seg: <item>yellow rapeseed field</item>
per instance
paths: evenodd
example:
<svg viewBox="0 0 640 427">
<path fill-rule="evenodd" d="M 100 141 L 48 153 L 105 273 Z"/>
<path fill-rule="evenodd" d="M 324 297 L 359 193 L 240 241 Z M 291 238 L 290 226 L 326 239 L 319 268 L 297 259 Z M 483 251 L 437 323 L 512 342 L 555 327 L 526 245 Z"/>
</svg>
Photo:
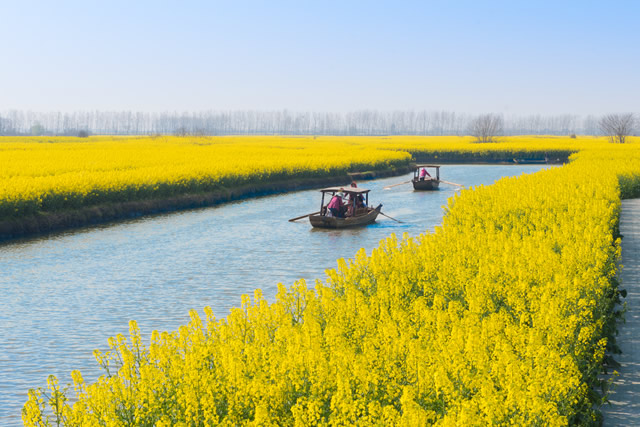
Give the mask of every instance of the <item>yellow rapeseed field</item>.
<svg viewBox="0 0 640 427">
<path fill-rule="evenodd" d="M 592 138 L 510 138 L 499 144 L 476 145 L 459 138 L 396 138 L 329 139 L 319 142 L 379 153 L 386 149 L 417 153 L 438 152 L 489 153 L 576 152 L 568 165 L 465 190 L 450 200 L 442 226 L 419 236 L 390 237 L 369 255 L 362 250 L 350 261 L 341 260 L 326 282 L 310 286 L 303 282 L 280 288 L 276 302 L 266 302 L 258 289 L 226 318 L 217 320 L 208 307 L 204 321 L 192 310 L 190 323 L 171 333 L 154 332 L 149 345 L 143 344 L 135 321 L 130 322 L 130 337 L 118 336 L 109 340 L 111 351 L 95 355 L 105 374 L 94 384 L 86 384 L 77 370 L 73 375 L 75 393 L 60 386 L 52 375 L 47 388 L 32 390 L 22 412 L 25 425 L 43 425 L 47 421 L 70 425 L 448 425 L 541 425 L 598 424 L 600 397 L 595 392 L 606 349 L 612 345 L 615 300 L 619 298 L 615 275 L 620 252 L 618 225 L 621 198 L 640 194 L 640 143 L 616 145 Z"/>
<path fill-rule="evenodd" d="M 554 158 L 570 152 L 609 146 L 605 138 L 510 137 L 497 144 L 474 144 L 470 137 L 211 137 L 189 138 L 167 137 L 92 137 L 85 139 L 66 137 L 0 137 L 0 219 L 19 218 L 39 213 L 69 210 L 107 203 L 171 197 L 284 179 L 331 176 L 359 170 L 375 170 L 407 165 L 411 157 L 460 161 L 523 159 L 533 156 Z"/>
<path fill-rule="evenodd" d="M 180 138 L 176 137 L 136 138 L 93 137 L 86 140 L 75 138 L 0 138 L 0 217 L 23 217 L 30 214 L 80 208 L 105 203 L 168 197 L 183 194 L 204 192 L 250 184 L 293 178 L 333 176 L 359 170 L 375 170 L 408 164 L 410 157 L 409 153 L 372 147 L 366 144 L 328 138 L 316 141 L 311 138 L 271 137 L 224 137 Z"/>
</svg>

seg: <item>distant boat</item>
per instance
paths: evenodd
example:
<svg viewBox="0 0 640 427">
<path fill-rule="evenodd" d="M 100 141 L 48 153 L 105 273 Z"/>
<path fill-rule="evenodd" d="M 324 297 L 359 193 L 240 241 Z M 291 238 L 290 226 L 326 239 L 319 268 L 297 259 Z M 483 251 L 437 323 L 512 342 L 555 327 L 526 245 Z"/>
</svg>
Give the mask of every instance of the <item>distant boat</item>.
<svg viewBox="0 0 640 427">
<path fill-rule="evenodd" d="M 320 211 L 309 215 L 309 221 L 313 227 L 336 229 L 367 225 L 375 221 L 382 208 L 382 203 L 375 208 L 368 207 L 368 195 L 371 190 L 351 187 L 331 187 L 320 190 L 322 193 L 321 206 Z M 343 216 L 333 216 L 325 204 L 326 194 L 328 197 L 327 204 L 337 193 L 339 198 L 341 193 L 347 196 L 344 206 Z"/>
<path fill-rule="evenodd" d="M 438 190 L 440 182 L 441 182 L 439 173 L 440 165 L 416 165 L 412 181 L 414 190 L 425 191 Z"/>
</svg>

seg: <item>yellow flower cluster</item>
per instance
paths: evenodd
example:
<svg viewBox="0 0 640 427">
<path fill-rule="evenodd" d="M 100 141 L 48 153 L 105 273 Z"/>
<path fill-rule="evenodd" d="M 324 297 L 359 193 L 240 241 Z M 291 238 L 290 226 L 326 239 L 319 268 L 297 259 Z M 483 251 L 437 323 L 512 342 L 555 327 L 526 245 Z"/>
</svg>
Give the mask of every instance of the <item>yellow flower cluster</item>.
<svg viewBox="0 0 640 427">
<path fill-rule="evenodd" d="M 177 137 L 135 138 L 93 137 L 80 143 L 76 138 L 26 138 L 0 137 L 0 217 L 19 217 L 35 213 L 77 208 L 105 203 L 169 197 L 181 194 L 202 192 L 292 178 L 333 176 L 352 171 L 386 169 L 390 167 L 408 165 L 410 158 L 408 153 L 395 150 L 376 149 L 365 144 L 346 143 L 336 138 L 313 139 L 309 138 L 261 137 L 207 137 L 186 139 Z"/>
<path fill-rule="evenodd" d="M 640 194 L 640 151 L 636 144 L 582 150 L 569 165 L 466 190 L 450 200 L 442 227 L 416 237 L 388 237 L 368 256 L 362 249 L 351 261 L 339 260 L 337 269 L 328 272 L 329 279 L 310 288 L 302 281 L 288 288 L 281 285 L 275 303 L 264 300 L 259 290 L 223 319 L 216 319 L 208 307 L 204 322 L 192 310 L 190 323 L 174 332 L 153 332 L 149 346 L 143 344 L 135 321 L 130 323 L 130 337 L 118 336 L 109 340 L 111 351 L 95 355 L 105 374 L 94 384 L 85 384 L 79 372 L 73 372 L 75 395 L 71 399 L 51 376 L 48 389 L 31 390 L 23 411 L 24 425 L 42 425 L 54 421 L 66 425 L 426 425 L 560 425 L 597 423 L 599 398 L 593 391 L 612 335 L 613 307 L 619 293 L 614 279 L 620 247 L 617 231 L 621 196 Z M 382 147 L 400 142 L 381 142 Z"/>
</svg>

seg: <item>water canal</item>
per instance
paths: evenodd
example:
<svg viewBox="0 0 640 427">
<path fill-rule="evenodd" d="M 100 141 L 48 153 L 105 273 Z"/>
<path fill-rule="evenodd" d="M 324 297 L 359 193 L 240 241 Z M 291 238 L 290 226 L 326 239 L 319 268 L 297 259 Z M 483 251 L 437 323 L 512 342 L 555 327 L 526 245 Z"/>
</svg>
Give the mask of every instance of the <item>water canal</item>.
<svg viewBox="0 0 640 427">
<path fill-rule="evenodd" d="M 391 233 L 416 235 L 441 223 L 444 206 L 459 188 L 443 184 L 437 192 L 414 192 L 410 183 L 383 191 L 384 186 L 411 179 L 409 175 L 372 181 L 360 181 L 359 186 L 371 189 L 370 204 L 384 203 L 382 212 L 401 220 L 401 224 L 381 216 L 375 224 L 359 229 L 330 231 L 312 229 L 307 219 L 292 223 L 287 219 L 318 210 L 320 193 L 315 190 L 262 197 L 208 208 L 173 213 L 11 242 L 0 246 L 0 419 L 0 425 L 21 425 L 20 413 L 29 388 L 45 385 L 48 374 L 56 374 L 62 383 L 70 382 L 70 370 L 80 369 L 86 381 L 94 381 L 100 373 L 92 353 L 97 347 L 105 351 L 107 338 L 119 333 L 128 334 L 128 320 L 135 319 L 146 337 L 153 330 L 173 330 L 189 321 L 188 309 L 211 306 L 218 317 L 226 316 L 230 307 L 239 305 L 241 295 L 260 287 L 267 299 L 273 300 L 278 281 L 288 286 L 301 277 L 312 283 L 317 278 L 324 278 L 324 270 L 336 267 L 336 259 L 352 257 L 362 246 L 369 252 Z M 442 179 L 470 186 L 487 185 L 502 177 L 537 172 L 545 165 L 446 165 L 441 170 Z"/>
</svg>

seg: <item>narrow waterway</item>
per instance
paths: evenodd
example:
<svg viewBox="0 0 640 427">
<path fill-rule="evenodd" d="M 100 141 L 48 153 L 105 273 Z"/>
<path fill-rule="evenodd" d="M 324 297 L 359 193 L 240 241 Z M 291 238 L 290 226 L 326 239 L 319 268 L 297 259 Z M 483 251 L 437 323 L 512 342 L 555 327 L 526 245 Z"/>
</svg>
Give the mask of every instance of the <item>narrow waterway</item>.
<svg viewBox="0 0 640 427">
<path fill-rule="evenodd" d="M 188 311 L 210 305 L 218 317 L 226 316 L 230 307 L 239 305 L 240 296 L 260 287 L 267 299 L 273 299 L 278 282 L 288 285 L 301 278 L 311 281 L 324 278 L 324 270 L 336 267 L 336 259 L 352 257 L 363 246 L 368 252 L 391 233 L 417 235 L 441 223 L 444 205 L 459 187 L 444 184 L 436 192 L 414 192 L 410 183 L 384 190 L 384 186 L 408 180 L 411 175 L 361 182 L 358 186 L 371 189 L 370 205 L 383 204 L 382 212 L 404 222 L 398 223 L 379 215 L 377 223 L 363 228 L 331 231 L 312 229 L 307 219 L 292 223 L 287 219 L 319 210 L 320 193 L 316 190 L 269 196 L 207 208 L 161 215 L 98 227 L 81 229 L 38 238 L 19 240 L 0 246 L 0 426 L 21 425 L 20 413 L 29 388 L 45 385 L 48 374 L 56 374 L 63 384 L 70 382 L 70 370 L 80 369 L 87 381 L 94 381 L 100 374 L 92 354 L 95 348 L 106 349 L 107 337 L 128 332 L 128 320 L 135 319 L 146 336 L 153 330 L 173 330 L 189 321 Z M 441 170 L 442 179 L 470 186 L 487 185 L 502 177 L 535 172 L 546 166 L 538 165 L 446 165 Z"/>
</svg>

